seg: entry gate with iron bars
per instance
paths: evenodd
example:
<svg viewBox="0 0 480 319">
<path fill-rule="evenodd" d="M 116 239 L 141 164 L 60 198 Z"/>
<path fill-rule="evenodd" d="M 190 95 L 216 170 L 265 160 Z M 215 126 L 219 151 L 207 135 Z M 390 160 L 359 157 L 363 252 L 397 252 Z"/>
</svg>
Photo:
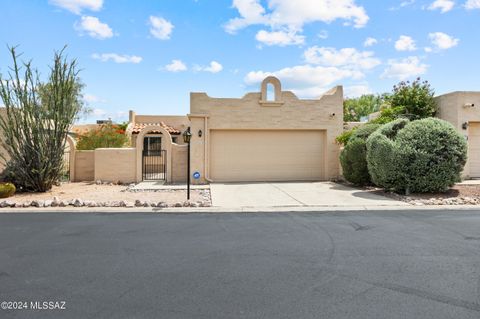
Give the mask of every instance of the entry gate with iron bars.
<svg viewBox="0 0 480 319">
<path fill-rule="evenodd" d="M 142 180 L 162 180 L 166 181 L 166 150 L 152 150 L 144 149 L 142 153 Z"/>
</svg>

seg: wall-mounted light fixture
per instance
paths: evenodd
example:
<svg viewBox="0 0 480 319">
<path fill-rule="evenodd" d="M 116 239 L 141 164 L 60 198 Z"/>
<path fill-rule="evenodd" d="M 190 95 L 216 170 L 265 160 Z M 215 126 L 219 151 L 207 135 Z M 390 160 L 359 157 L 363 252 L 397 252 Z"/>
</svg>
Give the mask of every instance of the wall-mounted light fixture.
<svg viewBox="0 0 480 319">
<path fill-rule="evenodd" d="M 330 113 L 330 118 L 333 118 L 337 115 L 335 113 Z"/>
<path fill-rule="evenodd" d="M 198 137 L 202 137 L 203 133 L 202 130 L 199 130 L 198 133 Z"/>
<path fill-rule="evenodd" d="M 466 103 L 465 105 L 464 103 L 464 108 L 471 108 L 475 107 L 475 104 L 473 103 Z"/>
<path fill-rule="evenodd" d="M 462 129 L 467 130 L 468 128 L 468 122 L 464 122 L 462 125 Z"/>
</svg>

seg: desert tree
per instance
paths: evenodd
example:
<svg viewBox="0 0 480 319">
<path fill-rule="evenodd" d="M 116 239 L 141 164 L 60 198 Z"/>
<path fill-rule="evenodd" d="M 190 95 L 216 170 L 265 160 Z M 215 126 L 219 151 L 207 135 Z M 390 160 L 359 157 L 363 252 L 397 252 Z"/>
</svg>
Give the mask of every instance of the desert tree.
<svg viewBox="0 0 480 319">
<path fill-rule="evenodd" d="M 0 75 L 0 96 L 5 108 L 5 114 L 0 117 L 1 142 L 6 152 L 0 156 L 6 167 L 4 176 L 21 190 L 28 191 L 44 192 L 50 190 L 53 185 L 58 182 L 63 170 L 65 146 L 68 132 L 75 120 L 82 110 L 83 105 L 81 91 L 83 86 L 78 76 L 79 70 L 76 60 L 68 60 L 65 54 L 65 49 L 54 53 L 53 64 L 49 67 L 48 78 L 42 83 L 38 70 L 33 67 L 31 61 L 25 62 L 19 62 L 20 56 L 15 47 L 9 48 L 13 63 L 6 76 Z"/>
</svg>

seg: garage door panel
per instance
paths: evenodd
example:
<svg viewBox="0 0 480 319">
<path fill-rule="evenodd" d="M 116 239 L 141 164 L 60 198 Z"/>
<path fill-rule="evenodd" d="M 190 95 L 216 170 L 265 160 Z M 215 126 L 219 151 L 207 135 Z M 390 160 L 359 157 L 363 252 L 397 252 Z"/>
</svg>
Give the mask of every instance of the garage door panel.
<svg viewBox="0 0 480 319">
<path fill-rule="evenodd" d="M 470 177 L 480 177 L 480 123 L 469 123 L 469 155 Z"/>
<path fill-rule="evenodd" d="M 308 131 L 276 130 L 272 131 L 256 130 L 212 130 L 210 142 L 210 176 L 215 181 L 271 181 L 294 180 L 319 180 L 323 178 L 324 153 L 324 131 Z"/>
</svg>

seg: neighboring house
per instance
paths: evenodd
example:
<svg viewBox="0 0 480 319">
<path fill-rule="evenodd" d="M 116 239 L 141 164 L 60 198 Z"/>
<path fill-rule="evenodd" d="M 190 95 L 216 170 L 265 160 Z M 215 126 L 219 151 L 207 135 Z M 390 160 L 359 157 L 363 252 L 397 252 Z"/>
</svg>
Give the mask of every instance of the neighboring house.
<svg viewBox="0 0 480 319">
<path fill-rule="evenodd" d="M 438 106 L 438 117 L 452 123 L 459 132 L 464 135 L 468 142 L 468 160 L 463 172 L 463 178 L 480 178 L 480 92 L 462 92 L 458 91 L 439 96 L 435 98 Z"/>
</svg>

